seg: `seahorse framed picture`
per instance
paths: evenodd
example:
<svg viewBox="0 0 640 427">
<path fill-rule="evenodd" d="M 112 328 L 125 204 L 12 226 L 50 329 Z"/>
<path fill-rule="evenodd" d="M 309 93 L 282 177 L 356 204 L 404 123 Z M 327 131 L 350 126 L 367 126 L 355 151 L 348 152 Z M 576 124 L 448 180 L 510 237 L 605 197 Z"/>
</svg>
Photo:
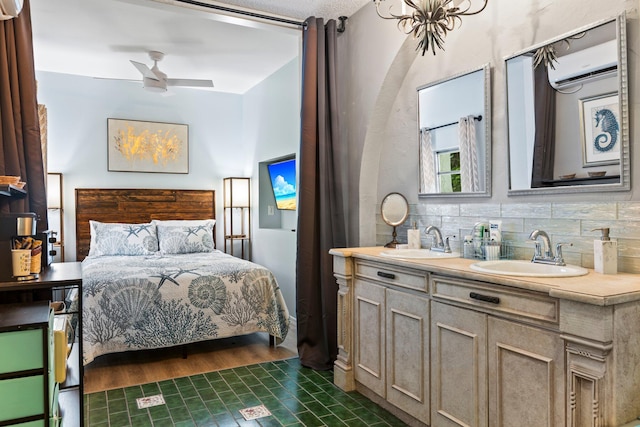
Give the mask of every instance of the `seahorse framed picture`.
<svg viewBox="0 0 640 427">
<path fill-rule="evenodd" d="M 579 99 L 579 109 L 581 125 L 581 134 L 583 157 L 583 167 L 619 164 L 620 160 L 620 135 L 619 98 L 617 92 Z"/>
</svg>

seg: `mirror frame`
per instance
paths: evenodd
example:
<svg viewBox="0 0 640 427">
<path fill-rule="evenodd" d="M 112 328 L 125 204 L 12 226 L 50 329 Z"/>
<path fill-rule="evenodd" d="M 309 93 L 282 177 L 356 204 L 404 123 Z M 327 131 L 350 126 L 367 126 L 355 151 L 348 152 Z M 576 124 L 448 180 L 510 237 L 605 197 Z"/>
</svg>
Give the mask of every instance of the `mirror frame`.
<svg viewBox="0 0 640 427">
<path fill-rule="evenodd" d="M 582 27 L 541 43 L 529 47 L 507 57 L 503 61 L 505 72 L 504 84 L 505 96 L 505 110 L 507 121 L 507 147 L 508 151 L 507 162 L 509 184 L 507 196 L 555 194 L 567 194 L 595 192 L 626 191 L 630 190 L 629 116 L 627 52 L 626 13 L 622 12 L 615 17 L 602 20 Z M 599 184 L 533 188 L 529 189 L 511 189 L 511 170 L 510 157 L 511 145 L 508 139 L 509 113 L 507 92 L 508 84 L 506 69 L 506 64 L 508 60 L 542 47 L 557 42 L 574 35 L 611 22 L 615 22 L 618 54 L 618 81 L 620 128 L 620 182 L 612 184 Z"/>
<path fill-rule="evenodd" d="M 435 197 L 442 198 L 453 198 L 470 197 L 474 198 L 481 197 L 491 197 L 492 185 L 492 120 L 491 101 L 492 97 L 491 88 L 491 67 L 489 62 L 479 67 L 471 69 L 421 86 L 417 88 L 416 92 L 418 99 L 417 117 L 418 129 L 418 145 L 420 148 L 420 118 L 419 95 L 420 90 L 440 84 L 475 72 L 484 71 L 484 110 L 482 119 L 484 123 L 485 137 L 485 151 L 484 155 L 485 167 L 484 175 L 485 185 L 484 191 L 470 192 L 442 193 L 418 193 L 418 198 L 431 198 Z M 418 176 L 418 181 L 421 168 L 419 159 Z"/>
<path fill-rule="evenodd" d="M 384 197 L 380 205 L 380 213 L 382 218 L 385 223 L 393 228 L 392 233 L 392 240 L 383 246 L 389 248 L 395 248 L 400 244 L 397 239 L 397 227 L 401 226 L 405 222 L 409 216 L 409 210 L 410 210 L 408 202 L 406 198 L 403 194 L 396 192 L 391 192 Z M 400 202 L 404 202 L 405 211 L 401 218 L 397 221 L 390 221 L 385 215 L 385 204 L 389 201 L 392 196 L 394 197 L 398 197 Z"/>
<path fill-rule="evenodd" d="M 405 196 L 400 193 L 396 192 L 391 192 L 384 197 L 381 203 L 380 208 L 381 217 L 386 224 L 393 227 L 397 227 L 402 225 L 407 219 L 409 215 L 409 205 L 407 200 Z M 399 200 L 403 201 L 406 209 L 401 219 L 397 220 L 399 221 L 392 222 L 386 218 L 385 213 L 385 205 L 390 199 L 391 196 L 399 196 Z"/>
</svg>

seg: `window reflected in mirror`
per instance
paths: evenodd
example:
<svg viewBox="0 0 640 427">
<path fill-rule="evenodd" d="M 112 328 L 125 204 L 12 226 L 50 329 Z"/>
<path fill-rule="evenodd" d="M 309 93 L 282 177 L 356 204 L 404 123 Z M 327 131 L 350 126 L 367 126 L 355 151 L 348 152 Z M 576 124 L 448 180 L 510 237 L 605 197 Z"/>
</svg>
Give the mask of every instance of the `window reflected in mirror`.
<svg viewBox="0 0 640 427">
<path fill-rule="evenodd" d="M 438 180 L 438 191 L 445 193 L 457 193 L 462 192 L 460 160 L 460 154 L 459 149 L 455 151 L 437 152 L 436 155 L 438 159 L 438 168 L 437 172 Z"/>
<path fill-rule="evenodd" d="M 480 68 L 419 87 L 418 92 L 419 134 L 419 197 L 438 196 L 489 196 L 491 187 L 490 158 L 491 148 L 490 87 L 489 64 Z"/>
</svg>

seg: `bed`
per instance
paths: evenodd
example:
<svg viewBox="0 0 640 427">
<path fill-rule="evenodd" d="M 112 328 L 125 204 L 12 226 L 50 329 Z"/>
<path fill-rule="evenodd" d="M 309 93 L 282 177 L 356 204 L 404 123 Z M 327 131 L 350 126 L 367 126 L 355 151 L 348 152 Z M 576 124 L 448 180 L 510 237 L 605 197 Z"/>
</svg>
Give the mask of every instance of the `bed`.
<svg viewBox="0 0 640 427">
<path fill-rule="evenodd" d="M 77 259 L 82 262 L 83 284 L 83 361 L 85 365 L 104 354 L 126 351 L 163 348 L 258 332 L 266 332 L 279 342 L 284 340 L 288 331 L 289 313 L 274 275 L 263 266 L 225 254 L 215 248 L 215 192 L 206 190 L 76 189 L 76 213 Z"/>
</svg>

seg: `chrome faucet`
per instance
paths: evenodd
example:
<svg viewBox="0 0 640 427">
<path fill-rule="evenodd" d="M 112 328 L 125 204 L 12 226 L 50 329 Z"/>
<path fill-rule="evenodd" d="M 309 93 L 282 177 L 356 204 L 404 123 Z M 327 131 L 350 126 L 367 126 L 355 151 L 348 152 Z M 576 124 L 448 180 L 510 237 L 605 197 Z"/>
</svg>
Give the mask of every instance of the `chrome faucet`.
<svg viewBox="0 0 640 427">
<path fill-rule="evenodd" d="M 449 241 L 449 237 L 443 238 L 441 231 L 435 226 L 430 225 L 425 228 L 425 233 L 429 235 L 432 231 L 435 238 L 434 245 L 432 245 L 431 250 L 439 252 L 450 253 L 452 252 L 450 246 Z"/>
<path fill-rule="evenodd" d="M 563 258 L 562 251 L 562 246 L 568 245 L 572 247 L 572 243 L 558 243 L 556 246 L 556 255 L 554 256 L 549 236 L 545 231 L 537 229 L 530 233 L 529 239 L 535 243 L 535 249 L 532 262 L 537 263 L 552 264 L 562 266 L 566 265 Z M 538 239 L 539 237 L 542 242 L 542 246 Z"/>
<path fill-rule="evenodd" d="M 533 262 L 537 259 L 545 258 L 548 259 L 553 259 L 553 254 L 551 246 L 550 239 L 547 233 L 543 230 L 535 229 L 531 233 L 528 239 L 535 242 L 535 250 Z M 543 257 L 540 242 L 536 241 L 539 237 L 542 241 L 543 246 L 544 244 L 544 255 Z"/>
</svg>

